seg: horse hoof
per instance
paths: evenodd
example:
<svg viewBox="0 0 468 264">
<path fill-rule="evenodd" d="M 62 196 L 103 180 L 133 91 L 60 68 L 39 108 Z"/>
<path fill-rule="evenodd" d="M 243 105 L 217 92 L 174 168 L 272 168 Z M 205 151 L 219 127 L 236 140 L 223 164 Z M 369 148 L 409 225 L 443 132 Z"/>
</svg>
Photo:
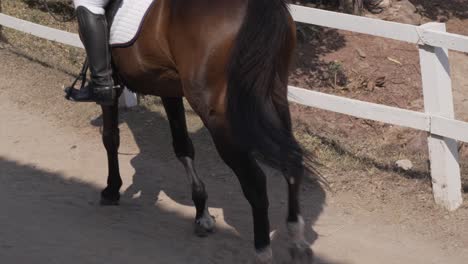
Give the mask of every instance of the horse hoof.
<svg viewBox="0 0 468 264">
<path fill-rule="evenodd" d="M 204 216 L 199 219 L 198 218 L 195 222 L 195 234 L 199 237 L 205 237 L 214 232 L 216 222 L 212 215 L 206 214 Z"/>
<path fill-rule="evenodd" d="M 256 264 L 273 264 L 273 256 L 271 247 L 268 247 L 262 250 L 257 250 L 254 262 Z"/>
<path fill-rule="evenodd" d="M 100 204 L 103 206 L 115 206 L 119 204 L 120 197 L 120 193 L 119 192 L 115 193 L 116 192 L 112 192 L 107 188 L 101 192 L 101 197 Z"/>
<path fill-rule="evenodd" d="M 290 249 L 290 254 L 292 259 L 292 263 L 299 264 L 310 264 L 314 263 L 314 255 L 312 250 L 310 247 L 309 243 L 305 242 L 294 244 Z"/>
</svg>

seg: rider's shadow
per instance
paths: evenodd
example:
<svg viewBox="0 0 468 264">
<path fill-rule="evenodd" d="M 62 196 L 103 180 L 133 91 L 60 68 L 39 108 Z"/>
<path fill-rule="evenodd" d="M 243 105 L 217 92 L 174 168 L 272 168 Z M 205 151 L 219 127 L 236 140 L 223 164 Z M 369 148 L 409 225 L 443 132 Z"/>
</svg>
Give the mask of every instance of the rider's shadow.
<svg viewBox="0 0 468 264">
<path fill-rule="evenodd" d="M 124 192 L 122 196 L 122 204 L 129 202 L 136 206 L 154 206 L 158 199 L 163 199 L 162 192 L 179 204 L 193 207 L 189 185 L 185 171 L 181 163 L 176 159 L 172 146 L 172 138 L 168 121 L 164 115 L 158 112 L 148 110 L 144 106 L 128 111 L 120 111 L 120 121 L 128 126 L 139 149 L 139 153 L 130 160 L 131 164 L 135 171 L 132 183 Z M 253 245 L 253 231 L 252 218 L 250 206 L 244 197 L 236 177 L 218 155 L 208 131 L 203 127 L 192 130 L 193 124 L 188 123 L 190 135 L 195 147 L 195 161 L 197 172 L 202 178 L 206 186 L 208 194 L 208 206 L 221 209 L 226 223 L 234 228 L 240 235 L 243 241 Z M 287 192 L 286 183 L 281 174 L 270 169 L 266 168 L 270 206 L 270 219 L 272 234 L 272 244 L 275 255 L 287 255 L 287 233 L 285 224 L 287 209 Z M 302 212 L 307 227 L 313 226 L 323 209 L 326 194 L 324 190 L 319 184 L 306 180 L 303 185 L 301 198 Z M 317 239 L 317 234 L 310 228 L 306 228 L 307 240 L 312 243 Z M 232 233 L 220 231 L 217 235 L 228 236 L 232 239 Z M 195 115 L 192 111 L 186 110 L 187 117 Z M 98 118 L 91 123 L 97 125 L 101 123 Z"/>
</svg>

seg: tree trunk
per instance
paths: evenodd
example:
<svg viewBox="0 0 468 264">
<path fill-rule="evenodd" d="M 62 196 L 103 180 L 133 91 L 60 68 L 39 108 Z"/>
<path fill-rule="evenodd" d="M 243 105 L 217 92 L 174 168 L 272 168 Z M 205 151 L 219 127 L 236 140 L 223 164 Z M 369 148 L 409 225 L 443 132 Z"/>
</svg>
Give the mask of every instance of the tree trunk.
<svg viewBox="0 0 468 264">
<path fill-rule="evenodd" d="M 366 6 L 367 10 L 373 13 L 377 14 L 382 12 L 386 9 L 390 7 L 392 4 L 392 0 L 364 0 L 364 5 Z"/>
<path fill-rule="evenodd" d="M 363 7 L 363 0 L 340 0 L 340 9 L 347 13 L 353 14 L 356 15 L 361 15 Z"/>
<path fill-rule="evenodd" d="M 357 15 L 361 15 L 363 8 L 363 0 L 353 0 L 353 14 Z"/>
</svg>

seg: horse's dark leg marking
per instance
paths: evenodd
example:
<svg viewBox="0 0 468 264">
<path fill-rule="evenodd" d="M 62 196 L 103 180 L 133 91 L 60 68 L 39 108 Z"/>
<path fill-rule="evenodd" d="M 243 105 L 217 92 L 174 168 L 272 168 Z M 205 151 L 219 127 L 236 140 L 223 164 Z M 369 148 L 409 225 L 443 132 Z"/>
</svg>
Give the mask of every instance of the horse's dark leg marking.
<svg viewBox="0 0 468 264">
<path fill-rule="evenodd" d="M 215 222 L 213 218 L 209 213 L 207 205 L 207 200 L 208 196 L 203 182 L 196 172 L 193 161 L 195 154 L 193 144 L 188 134 L 186 123 L 185 111 L 182 98 L 178 97 L 167 97 L 162 98 L 164 107 L 167 114 L 171 129 L 173 140 L 173 146 L 176 156 L 184 166 L 191 186 L 192 194 L 192 198 L 196 208 L 195 232 L 199 236 L 206 236 L 208 232 L 212 232 L 214 228 Z"/>
<path fill-rule="evenodd" d="M 266 177 L 264 173 L 253 156 L 248 152 L 240 150 L 236 145 L 226 138 L 227 134 L 223 128 L 211 127 L 210 130 L 212 134 L 215 144 L 220 155 L 224 161 L 235 173 L 241 185 L 242 190 L 252 209 L 254 226 L 254 242 L 257 253 L 257 263 L 270 263 L 272 260 L 272 252 L 270 246 L 270 230 L 268 214 L 269 204 L 267 193 L 266 181 Z"/>
<path fill-rule="evenodd" d="M 103 142 L 107 152 L 108 162 L 108 172 L 107 187 L 101 192 L 101 204 L 106 205 L 117 205 L 120 198 L 119 190 L 122 185 L 122 181 L 119 170 L 118 151 L 120 140 L 118 124 L 118 103 L 111 106 L 102 106 L 103 116 L 103 135 L 102 133 Z"/>
<path fill-rule="evenodd" d="M 299 200 L 300 184 L 301 186 L 304 170 L 301 165 L 303 161 L 302 162 L 302 157 L 290 157 L 284 164 L 284 169 L 283 174 L 286 180 L 288 188 L 288 209 L 287 222 L 298 222 L 300 218 L 300 204 Z M 288 159 L 288 155 L 286 155 L 285 159 Z"/>
<path fill-rule="evenodd" d="M 305 224 L 300 212 L 299 198 L 300 186 L 304 172 L 304 169 L 297 169 L 294 171 L 285 172 L 284 175 L 286 179 L 288 187 L 288 208 L 287 227 L 291 243 L 290 252 L 293 259 L 298 263 L 313 263 L 313 251 L 310 249 L 310 245 L 305 238 Z M 302 160 L 293 160 L 292 162 L 302 162 Z M 297 168 L 300 166 L 291 166 Z"/>
<path fill-rule="evenodd" d="M 300 214 L 299 197 L 299 192 L 301 181 L 301 177 L 295 176 L 291 176 L 285 173 L 284 177 L 285 176 L 288 187 L 288 210 L 287 223 L 289 231 L 290 236 L 293 243 L 304 240 L 304 222 Z"/>
</svg>

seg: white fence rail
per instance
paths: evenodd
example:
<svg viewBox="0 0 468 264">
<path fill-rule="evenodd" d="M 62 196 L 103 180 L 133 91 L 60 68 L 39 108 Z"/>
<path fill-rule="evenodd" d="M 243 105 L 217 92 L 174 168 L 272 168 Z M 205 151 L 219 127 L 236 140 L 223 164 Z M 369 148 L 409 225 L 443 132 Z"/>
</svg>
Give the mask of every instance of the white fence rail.
<svg viewBox="0 0 468 264">
<path fill-rule="evenodd" d="M 299 6 L 291 4 L 291 11 L 295 21 L 305 23 L 355 32 L 413 43 L 419 45 L 425 109 L 424 113 L 350 99 L 293 87 L 289 88 L 289 100 L 305 105 L 353 116 L 421 130 L 429 132 L 428 144 L 431 164 L 431 174 L 433 181 L 433 190 L 436 203 L 450 210 L 454 210 L 462 204 L 462 198 L 460 169 L 458 158 L 457 139 L 468 143 L 468 123 L 460 121 L 454 119 L 453 101 L 448 54 L 448 49 L 455 50 L 468 53 L 468 37 L 445 32 L 445 24 L 431 23 L 421 26 L 416 26 L 355 16 Z M 46 39 L 78 47 L 83 47 L 77 35 L 39 25 L 5 15 L 0 13 L 0 25 L 19 30 Z"/>
</svg>

